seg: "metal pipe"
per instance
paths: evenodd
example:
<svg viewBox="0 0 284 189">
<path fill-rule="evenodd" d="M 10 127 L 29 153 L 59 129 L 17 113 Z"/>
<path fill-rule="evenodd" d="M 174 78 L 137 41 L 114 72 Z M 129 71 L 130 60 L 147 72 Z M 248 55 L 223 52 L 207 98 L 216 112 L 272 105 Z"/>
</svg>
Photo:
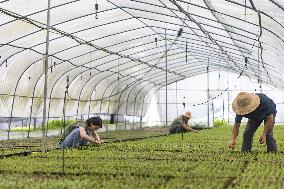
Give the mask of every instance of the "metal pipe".
<svg viewBox="0 0 284 189">
<path fill-rule="evenodd" d="M 64 93 L 64 97 L 63 112 L 63 122 L 62 126 L 64 127 L 61 127 L 61 133 L 63 129 L 63 132 L 64 136 L 63 136 L 65 140 L 66 136 L 65 128 L 66 122 L 66 101 L 68 92 L 69 84 L 69 78 L 67 75 L 67 83 L 66 88 Z M 62 149 L 62 175 L 66 174 L 65 173 L 65 146 L 63 146 Z"/>
<path fill-rule="evenodd" d="M 51 0 L 48 0 L 48 4 L 47 19 L 47 28 L 46 45 L 46 49 L 44 65 L 44 73 L 45 77 L 44 90 L 44 102 L 43 113 L 42 130 L 42 152 L 45 152 L 45 145 L 46 141 L 45 134 L 46 114 L 46 108 L 47 102 L 46 104 L 47 98 L 47 88 L 48 70 L 48 65 L 49 47 L 49 36 L 50 18 L 50 8 Z"/>
<path fill-rule="evenodd" d="M 214 127 L 215 114 L 214 113 L 214 101 L 212 99 L 212 113 L 213 121 L 212 119 L 213 127 Z"/>
<path fill-rule="evenodd" d="M 168 111 L 167 107 L 168 108 L 167 104 L 168 102 L 167 103 L 168 97 L 168 93 L 167 89 L 168 89 L 167 87 L 168 83 L 167 76 L 168 78 L 167 74 L 167 70 L 168 72 L 167 67 L 167 54 L 168 56 L 167 49 L 167 29 L 165 29 L 165 73 L 166 71 L 165 75 L 166 83 L 165 82 L 166 88 L 166 128 L 168 125 Z"/>
<path fill-rule="evenodd" d="M 222 113 L 223 113 L 222 116 L 223 114 L 222 119 L 222 123 L 225 119 L 225 102 L 223 98 L 223 100 Z"/>
<path fill-rule="evenodd" d="M 227 94 L 227 108 L 228 116 L 227 118 L 228 124 L 229 127 L 230 125 L 229 110 L 229 99 L 230 101 L 229 96 L 230 95 L 229 88 L 229 66 L 227 69 L 227 89 L 228 87 Z"/>
<path fill-rule="evenodd" d="M 178 117 L 178 105 L 177 100 L 178 102 L 177 97 L 177 81 L 176 83 L 176 112 L 177 110 L 176 114 L 177 112 L 176 116 Z"/>
<path fill-rule="evenodd" d="M 209 102 L 210 98 L 209 83 L 209 58 L 208 58 L 207 73 L 207 103 L 208 101 L 207 106 L 207 126 L 209 129 L 209 125 L 210 125 L 209 123 L 210 119 L 209 115 L 210 117 L 210 104 Z"/>
</svg>

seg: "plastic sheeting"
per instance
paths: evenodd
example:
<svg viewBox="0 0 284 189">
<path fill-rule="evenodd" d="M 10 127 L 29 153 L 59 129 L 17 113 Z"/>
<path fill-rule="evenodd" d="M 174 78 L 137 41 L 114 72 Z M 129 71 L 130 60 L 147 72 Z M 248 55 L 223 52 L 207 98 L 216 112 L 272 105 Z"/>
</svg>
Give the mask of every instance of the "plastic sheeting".
<svg viewBox="0 0 284 189">
<path fill-rule="evenodd" d="M 48 63 L 48 92 L 47 109 L 49 117 L 58 117 L 62 116 L 65 92 L 68 78 L 69 82 L 68 94 L 66 102 L 66 115 L 71 116 L 98 112 L 103 113 L 131 115 L 144 115 L 153 94 L 163 86 L 206 72 L 209 61 L 209 71 L 223 70 L 240 74 L 280 88 L 284 88 L 282 73 L 284 69 L 284 20 L 283 13 L 284 2 L 279 0 L 193 0 L 189 1 L 175 0 L 132 1 L 126 0 L 51 0 L 50 16 L 51 20 Z M 0 113 L 2 117 L 41 117 L 43 106 L 43 92 L 44 82 L 43 65 L 46 49 L 47 8 L 48 1 L 36 0 L 1 0 L 0 5 L 0 94 Z M 177 36 L 179 29 L 183 29 L 181 36 Z M 98 10 L 94 7 L 97 2 Z M 167 84 L 165 77 L 167 70 Z"/>
</svg>

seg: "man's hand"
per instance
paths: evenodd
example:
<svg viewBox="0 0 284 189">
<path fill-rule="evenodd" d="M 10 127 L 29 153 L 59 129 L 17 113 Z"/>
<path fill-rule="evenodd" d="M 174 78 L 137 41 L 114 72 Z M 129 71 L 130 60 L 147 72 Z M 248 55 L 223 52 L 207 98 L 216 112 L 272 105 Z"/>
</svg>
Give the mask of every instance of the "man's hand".
<svg viewBox="0 0 284 189">
<path fill-rule="evenodd" d="M 228 147 L 231 148 L 235 148 L 236 144 L 236 139 L 238 135 L 240 126 L 240 123 L 235 123 L 232 129 L 232 136 L 231 141 Z"/>
<path fill-rule="evenodd" d="M 259 143 L 262 144 L 266 141 L 266 133 L 264 133 L 260 136 L 259 141 Z"/>
<path fill-rule="evenodd" d="M 235 149 L 236 144 L 236 140 L 232 140 L 229 145 L 228 147 L 233 149 L 234 147 Z"/>
</svg>

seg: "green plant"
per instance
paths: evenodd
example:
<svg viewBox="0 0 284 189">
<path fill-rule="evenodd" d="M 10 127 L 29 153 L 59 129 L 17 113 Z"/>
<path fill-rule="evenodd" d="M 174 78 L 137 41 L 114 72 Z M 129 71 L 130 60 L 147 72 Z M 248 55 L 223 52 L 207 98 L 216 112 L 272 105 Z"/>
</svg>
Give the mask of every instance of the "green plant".
<svg viewBox="0 0 284 189">
<path fill-rule="evenodd" d="M 218 119 L 215 119 L 214 122 L 214 127 L 227 126 L 228 125 L 227 121 Z"/>
<path fill-rule="evenodd" d="M 60 129 L 62 127 L 62 123 L 63 123 L 61 119 L 57 119 L 59 120 L 49 120 L 47 124 L 49 130 L 50 129 Z M 11 128 L 11 131 L 22 131 L 26 132 L 30 130 L 32 132 L 35 131 L 41 130 L 41 126 L 37 127 L 36 128 L 34 131 L 34 126 L 32 125 L 31 124 L 30 129 L 29 128 L 28 126 L 21 127 L 17 127 Z M 77 121 L 75 120 L 66 120 L 65 122 L 65 126 L 66 126 L 75 122 Z"/>
<path fill-rule="evenodd" d="M 63 123 L 62 120 L 49 120 L 47 126 L 48 124 L 48 129 L 57 129 L 61 128 Z M 68 125 L 73 123 L 77 121 L 75 120 L 65 120 L 65 126 L 69 126 Z"/>
<path fill-rule="evenodd" d="M 108 125 L 106 124 L 110 124 L 110 120 L 102 120 L 102 123 Z"/>
<path fill-rule="evenodd" d="M 284 188 L 283 180 L 284 174 L 282 166 L 284 161 L 284 157 L 282 151 L 284 144 L 281 138 L 284 137 L 284 126 L 275 126 L 274 131 L 279 149 L 279 153 L 265 153 L 265 145 L 253 145 L 253 152 L 249 153 L 244 153 L 240 152 L 241 144 L 241 135 L 238 139 L 236 150 L 227 149 L 227 144 L 230 140 L 230 127 L 220 127 L 203 130 L 198 133 L 184 133 L 183 141 L 180 134 L 130 141 L 105 143 L 101 145 L 94 144 L 82 149 L 73 148 L 64 150 L 65 164 L 65 173 L 64 177 L 60 177 L 62 170 L 62 150 L 56 149 L 44 153 L 38 152 L 34 152 L 30 155 L 21 157 L 17 156 L 0 158 L 0 177 L 0 188 L 97 188 L 148 188 L 161 188 L 165 189 L 176 188 L 200 188 L 204 189 L 219 188 L 260 188 Z M 149 133 L 145 130 L 132 130 L 130 131 L 109 131 L 100 135 L 112 138 L 121 139 L 134 137 L 138 138 L 142 136 L 152 136 L 156 134 L 153 131 Z M 16 153 L 15 149 L 2 149 L 2 154 Z M 8 142 L 15 145 L 20 142 L 12 140 Z M 262 130 L 257 130 L 256 135 L 261 134 Z M 33 141 L 39 144 L 41 141 Z M 244 128 L 240 128 L 241 133 Z"/>
</svg>

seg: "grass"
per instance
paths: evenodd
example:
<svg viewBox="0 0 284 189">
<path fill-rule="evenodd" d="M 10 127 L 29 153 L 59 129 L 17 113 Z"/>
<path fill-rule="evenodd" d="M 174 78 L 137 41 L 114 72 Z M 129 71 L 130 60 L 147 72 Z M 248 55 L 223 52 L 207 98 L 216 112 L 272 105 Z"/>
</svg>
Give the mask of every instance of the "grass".
<svg viewBox="0 0 284 189">
<path fill-rule="evenodd" d="M 279 152 L 274 154 L 266 153 L 266 147 L 257 143 L 258 138 L 263 128 L 259 128 L 255 135 L 252 153 L 240 153 L 243 127 L 241 129 L 236 149 L 231 150 L 226 147 L 230 141 L 231 127 L 217 127 L 217 128 L 202 130 L 198 133 L 184 133 L 184 139 L 182 140 L 181 134 L 177 134 L 134 141 L 118 142 L 114 143 L 112 142 L 100 145 L 91 145 L 82 149 L 69 149 L 65 150 L 65 176 L 62 175 L 62 150 L 52 150 L 46 153 L 34 153 L 28 156 L 5 158 L 0 159 L 0 175 L 2 179 L 0 181 L 0 188 L 112 188 L 169 188 L 203 188 L 201 189 L 212 188 L 220 189 L 227 188 L 284 188 L 284 173 L 283 169 L 284 161 L 284 140 L 284 126 L 275 126 L 274 132 L 278 145 Z M 126 138 L 142 135 L 143 131 L 117 131 L 110 132 L 104 137 L 111 141 L 115 137 Z"/>
<path fill-rule="evenodd" d="M 30 126 L 30 129 L 29 128 L 27 124 L 26 126 L 18 127 L 14 127 L 10 129 L 11 132 L 15 131 L 19 132 L 22 131 L 26 132 L 30 130 L 30 133 L 31 132 L 36 131 L 38 131 L 42 129 L 42 127 L 37 127 L 35 130 L 33 125 Z M 47 126 L 46 124 L 46 128 L 48 125 L 48 129 L 51 130 L 57 130 L 62 128 L 62 123 L 63 123 L 61 119 L 59 120 L 49 120 Z M 65 122 L 65 126 L 66 126 L 75 122 L 77 121 L 75 120 L 66 120 Z M 110 121 L 108 120 L 103 120 L 103 124 L 110 124 Z"/>
<path fill-rule="evenodd" d="M 46 128 L 48 125 L 48 129 L 50 130 L 54 130 L 61 129 L 62 125 L 62 120 L 49 120 L 47 126 L 46 124 Z M 29 127 L 28 126 L 22 127 L 17 127 L 11 128 L 11 131 L 22 131 L 26 132 L 30 130 L 31 131 L 29 132 L 38 131 L 42 129 L 42 127 L 37 127 L 36 129 L 32 129 L 35 127 L 32 125 L 31 125 L 29 130 Z M 66 120 L 65 123 L 66 126 L 75 122 L 77 121 L 75 120 Z"/>
</svg>

